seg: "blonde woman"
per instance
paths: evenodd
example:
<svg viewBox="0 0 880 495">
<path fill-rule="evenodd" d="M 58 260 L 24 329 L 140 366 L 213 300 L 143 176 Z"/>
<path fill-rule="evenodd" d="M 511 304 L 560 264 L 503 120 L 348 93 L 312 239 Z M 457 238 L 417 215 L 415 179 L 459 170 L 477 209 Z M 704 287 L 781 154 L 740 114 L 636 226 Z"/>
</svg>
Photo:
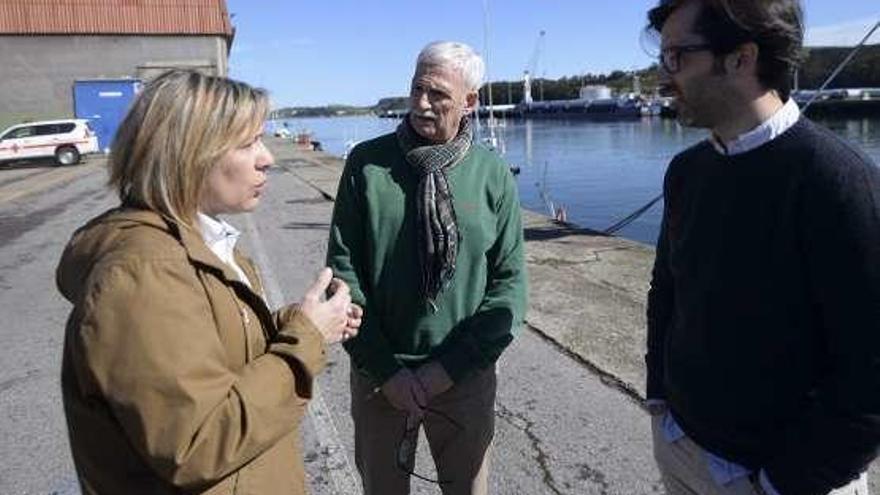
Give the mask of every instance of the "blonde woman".
<svg viewBox="0 0 880 495">
<path fill-rule="evenodd" d="M 254 210 L 263 192 L 273 158 L 260 139 L 268 107 L 266 93 L 239 82 L 176 70 L 148 83 L 119 129 L 110 162 L 110 184 L 117 190 L 122 204 L 92 220 L 73 235 L 56 272 L 60 291 L 74 305 L 67 324 L 62 373 L 62 389 L 74 462 L 84 494 L 259 493 L 297 494 L 306 492 L 297 429 L 312 390 L 312 381 L 324 364 L 324 345 L 356 335 L 362 310 L 350 303 L 348 287 L 324 270 L 299 303 L 272 314 L 266 306 L 256 267 L 233 246 L 239 233 L 218 216 Z M 320 297 L 328 289 L 335 294 L 328 300 Z"/>
</svg>

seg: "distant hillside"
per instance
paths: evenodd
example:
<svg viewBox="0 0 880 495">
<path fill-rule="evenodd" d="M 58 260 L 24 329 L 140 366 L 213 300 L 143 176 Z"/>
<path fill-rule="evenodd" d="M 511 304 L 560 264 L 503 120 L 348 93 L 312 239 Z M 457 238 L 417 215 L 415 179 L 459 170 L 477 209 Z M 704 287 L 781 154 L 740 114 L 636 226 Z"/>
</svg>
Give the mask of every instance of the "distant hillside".
<svg viewBox="0 0 880 495">
<path fill-rule="evenodd" d="M 573 99 L 578 97 L 580 88 L 585 85 L 607 85 L 616 93 L 633 92 L 633 72 L 614 71 L 609 74 L 588 74 L 580 76 L 566 76 L 559 79 L 537 79 L 532 81 L 532 96 L 535 101 Z M 492 83 L 492 98 L 494 104 L 517 104 L 523 100 L 523 90 L 522 81 L 500 81 Z M 639 77 L 643 92 L 650 93 L 657 85 L 657 71 L 655 66 L 635 72 Z M 482 104 L 488 104 L 488 84 L 481 89 L 480 95 Z"/>
<path fill-rule="evenodd" d="M 578 97 L 580 88 L 585 85 L 607 85 L 617 94 L 633 92 L 634 73 L 637 75 L 643 93 L 652 94 L 657 85 L 658 70 L 656 65 L 646 68 L 632 72 L 614 71 L 608 74 L 591 74 L 563 77 L 559 79 L 537 79 L 532 82 L 532 95 L 535 101 L 573 99 Z M 333 105 L 322 107 L 297 107 L 283 108 L 273 112 L 272 118 L 317 117 L 373 114 L 380 115 L 389 110 L 400 111 L 408 107 L 407 96 L 381 98 L 373 107 L 362 107 L 342 105 Z M 865 46 L 831 84 L 829 88 L 856 87 L 880 87 L 880 44 Z M 850 52 L 852 48 L 819 47 L 806 49 L 806 57 L 799 73 L 799 85 L 801 89 L 817 89 Z M 510 81 L 496 81 L 491 84 L 493 104 L 517 104 L 523 100 L 522 80 Z M 481 104 L 487 105 L 489 85 L 485 85 L 480 92 Z"/>
<path fill-rule="evenodd" d="M 407 110 L 409 103 L 409 97 L 388 97 L 382 99 L 372 108 L 373 112 L 380 115 L 387 111 L 398 111 Z"/>
<path fill-rule="evenodd" d="M 833 88 L 856 87 L 880 87 L 880 44 L 864 46 L 859 53 L 828 87 Z M 802 66 L 799 76 L 800 87 L 804 89 L 817 89 L 831 73 L 846 57 L 852 49 L 850 48 L 823 47 L 807 49 L 807 58 Z"/>
<path fill-rule="evenodd" d="M 343 105 L 332 105 L 320 107 L 287 107 L 274 110 L 270 116 L 271 119 L 281 119 L 314 117 L 330 117 L 373 114 L 378 115 L 384 114 L 387 110 L 398 111 L 406 110 L 408 107 L 408 97 L 388 97 L 380 99 L 376 105 L 369 107 L 363 107 Z"/>
<path fill-rule="evenodd" d="M 608 85 L 616 94 L 633 92 L 633 72 L 615 71 L 609 74 L 588 74 L 580 76 L 567 76 L 556 80 L 548 79 L 539 79 L 532 82 L 532 95 L 535 100 L 552 100 L 573 99 L 578 97 L 580 87 L 584 85 Z M 850 63 L 835 79 L 829 87 L 833 88 L 850 87 L 880 87 L 880 44 L 864 46 Z M 806 57 L 799 74 L 799 84 L 802 89 L 817 89 L 850 52 L 853 48 L 820 47 L 806 49 Z M 492 84 L 493 102 L 497 104 L 518 103 L 522 100 L 523 89 L 522 82 L 518 81 L 499 81 Z M 657 84 L 657 65 L 635 71 L 638 76 L 643 93 L 652 93 Z M 488 84 L 481 92 L 481 103 L 487 104 Z"/>
<path fill-rule="evenodd" d="M 343 105 L 331 105 L 320 107 L 287 107 L 275 110 L 271 113 L 270 118 L 275 119 L 282 119 L 302 117 L 325 117 L 355 115 L 362 115 L 372 113 L 372 107 L 362 107 Z"/>
</svg>

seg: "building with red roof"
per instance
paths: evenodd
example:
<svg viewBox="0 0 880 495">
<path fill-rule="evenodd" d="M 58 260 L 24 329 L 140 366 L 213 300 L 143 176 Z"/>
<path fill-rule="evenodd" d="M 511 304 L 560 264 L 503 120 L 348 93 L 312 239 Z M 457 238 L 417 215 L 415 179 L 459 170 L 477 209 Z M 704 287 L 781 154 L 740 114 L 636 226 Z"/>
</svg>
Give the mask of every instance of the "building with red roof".
<svg viewBox="0 0 880 495">
<path fill-rule="evenodd" d="M 225 76 L 228 72 L 228 56 L 235 36 L 225 0 L 0 0 L 0 130 L 9 124 L 25 121 L 81 116 L 86 99 L 77 100 L 83 88 L 94 81 L 94 98 L 111 98 L 120 92 L 107 85 L 101 86 L 98 82 L 138 85 L 166 70 L 174 68 L 191 68 L 211 74 Z"/>
</svg>

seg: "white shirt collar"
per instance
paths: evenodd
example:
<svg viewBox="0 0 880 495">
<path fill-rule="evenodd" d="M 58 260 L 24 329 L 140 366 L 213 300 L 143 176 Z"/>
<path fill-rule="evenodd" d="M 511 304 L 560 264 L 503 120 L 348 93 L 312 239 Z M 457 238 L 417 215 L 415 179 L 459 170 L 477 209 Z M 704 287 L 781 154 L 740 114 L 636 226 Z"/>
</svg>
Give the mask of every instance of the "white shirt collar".
<svg viewBox="0 0 880 495">
<path fill-rule="evenodd" d="M 241 233 L 232 226 L 223 220 L 214 218 L 200 212 L 197 214 L 199 222 L 201 234 L 207 245 L 213 250 L 215 245 L 222 243 L 230 246 L 230 249 L 234 247 Z"/>
<path fill-rule="evenodd" d="M 709 139 L 714 148 L 721 154 L 729 156 L 741 154 L 755 149 L 771 141 L 789 129 L 799 120 L 801 113 L 797 104 L 792 97 L 783 106 L 768 119 L 754 128 L 740 135 L 725 145 L 713 134 Z"/>
<path fill-rule="evenodd" d="M 223 262 L 230 266 L 239 277 L 240 280 L 249 286 L 251 285 L 249 279 L 235 260 L 234 253 L 234 249 L 241 232 L 223 220 L 213 218 L 198 211 L 197 216 L 202 237 L 209 249 Z"/>
</svg>

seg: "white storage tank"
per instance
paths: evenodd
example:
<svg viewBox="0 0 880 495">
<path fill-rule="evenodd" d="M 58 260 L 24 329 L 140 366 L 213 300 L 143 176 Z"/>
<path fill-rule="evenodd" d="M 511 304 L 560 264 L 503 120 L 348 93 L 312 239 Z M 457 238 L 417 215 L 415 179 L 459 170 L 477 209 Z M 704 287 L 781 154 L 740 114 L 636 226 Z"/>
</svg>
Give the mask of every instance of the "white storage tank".
<svg viewBox="0 0 880 495">
<path fill-rule="evenodd" d="M 579 99 L 590 101 L 600 99 L 611 99 L 612 95 L 611 88 L 603 85 L 587 85 L 580 88 Z"/>
</svg>

